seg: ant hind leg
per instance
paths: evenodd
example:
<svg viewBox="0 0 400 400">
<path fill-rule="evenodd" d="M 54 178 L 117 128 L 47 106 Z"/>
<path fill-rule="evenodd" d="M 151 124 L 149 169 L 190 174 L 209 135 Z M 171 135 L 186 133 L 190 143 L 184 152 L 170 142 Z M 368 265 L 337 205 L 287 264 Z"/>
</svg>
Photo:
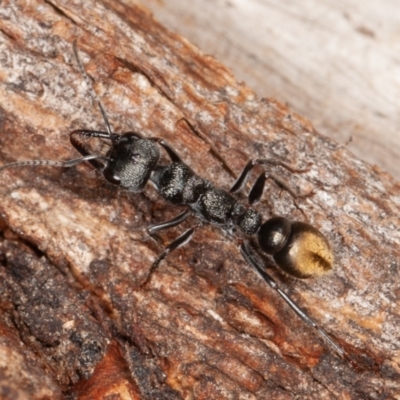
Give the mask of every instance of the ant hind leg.
<svg viewBox="0 0 400 400">
<path fill-rule="evenodd" d="M 240 191 L 244 187 L 248 180 L 251 172 L 256 165 L 267 165 L 272 167 L 277 166 L 282 167 L 292 173 L 303 173 L 308 171 L 310 169 L 296 169 L 289 165 L 278 160 L 270 159 L 253 159 L 248 162 L 244 168 L 236 181 L 230 190 L 231 194 Z M 272 175 L 268 173 L 265 173 L 267 178 L 271 176 L 272 178 Z"/>
<path fill-rule="evenodd" d="M 298 209 L 304 214 L 304 213 L 295 200 L 301 198 L 306 198 L 313 195 L 315 191 L 311 190 L 309 193 L 303 194 L 299 194 L 293 191 L 293 189 L 286 183 L 273 174 L 267 171 L 259 175 L 259 176 L 251 188 L 248 197 L 248 201 L 251 206 L 259 202 L 262 196 L 264 189 L 266 180 L 271 179 L 280 188 L 287 192 L 291 196 L 296 207 Z M 263 159 L 255 159 L 249 161 L 230 190 L 231 194 L 240 191 L 246 184 L 254 167 L 258 165 L 278 166 L 283 168 L 292 173 L 303 173 L 308 171 L 308 169 L 296 169 L 287 164 L 277 160 Z"/>
<path fill-rule="evenodd" d="M 329 336 L 300 306 L 291 299 L 287 293 L 280 289 L 277 283 L 266 271 L 263 264 L 256 255 L 254 251 L 250 246 L 249 243 L 245 243 L 240 246 L 241 254 L 245 260 L 271 288 L 275 290 L 280 296 L 289 306 L 306 324 L 315 329 L 319 336 L 340 356 L 347 359 L 347 354 L 344 349 Z"/>
</svg>

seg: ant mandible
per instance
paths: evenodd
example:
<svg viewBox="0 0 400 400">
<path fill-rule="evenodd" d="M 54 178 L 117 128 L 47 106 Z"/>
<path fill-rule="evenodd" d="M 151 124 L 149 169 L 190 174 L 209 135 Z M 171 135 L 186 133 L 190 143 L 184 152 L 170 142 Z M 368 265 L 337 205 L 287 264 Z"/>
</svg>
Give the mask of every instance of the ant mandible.
<svg viewBox="0 0 400 400">
<path fill-rule="evenodd" d="M 301 319 L 315 330 L 339 356 L 347 358 L 345 350 L 337 343 L 299 306 L 284 292 L 267 272 L 248 239 L 255 235 L 259 248 L 265 253 L 272 256 L 276 264 L 286 273 L 297 278 L 319 277 L 333 268 L 333 256 L 327 239 L 322 233 L 309 224 L 297 221 L 292 222 L 282 217 L 274 217 L 263 222 L 261 214 L 250 206 L 261 199 L 266 179 L 272 177 L 267 173 L 261 174 L 251 189 L 248 196 L 249 207 L 241 204 L 230 194 L 241 190 L 245 185 L 255 165 L 277 165 L 294 172 L 289 166 L 279 161 L 264 159 L 250 160 L 229 192 L 215 187 L 208 181 L 195 174 L 181 159 L 174 149 L 161 138 L 145 138 L 134 132 L 119 134 L 113 133 L 104 109 L 79 58 L 75 41 L 73 49 L 80 71 L 87 84 L 92 97 L 97 102 L 106 127 L 106 131 L 76 130 L 70 134 L 71 145 L 84 157 L 65 161 L 36 160 L 13 162 L 0 167 L 0 172 L 7 168 L 40 165 L 63 167 L 72 167 L 87 160 L 108 182 L 135 193 L 142 192 L 149 181 L 153 184 L 158 193 L 170 204 L 188 207 L 185 211 L 169 221 L 150 226 L 148 230 L 151 235 L 160 230 L 176 226 L 192 215 L 205 222 L 218 226 L 230 234 L 237 227 L 246 238 L 239 246 L 243 259 L 262 277 L 266 283 L 278 293 Z M 153 273 L 167 254 L 189 242 L 195 232 L 194 228 L 190 228 L 168 245 L 151 267 L 145 285 L 149 280 Z M 83 144 L 80 138 L 96 138 L 110 141 L 110 147 L 106 155 L 91 155 Z M 164 150 L 171 161 L 165 165 L 160 163 L 160 148 Z"/>
</svg>

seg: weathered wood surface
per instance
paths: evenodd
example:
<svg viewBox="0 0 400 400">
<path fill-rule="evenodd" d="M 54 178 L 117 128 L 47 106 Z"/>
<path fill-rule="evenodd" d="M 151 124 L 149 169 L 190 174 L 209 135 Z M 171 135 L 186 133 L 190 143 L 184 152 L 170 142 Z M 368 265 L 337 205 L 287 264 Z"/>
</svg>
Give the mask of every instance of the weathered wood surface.
<svg viewBox="0 0 400 400">
<path fill-rule="evenodd" d="M 316 129 L 340 143 L 345 143 L 352 137 L 348 148 L 360 158 L 383 168 L 396 178 L 400 179 L 400 86 L 398 56 L 400 52 L 399 5 L 398 0 L 370 0 L 366 2 L 355 0 L 304 0 L 300 2 L 288 0 L 275 1 L 245 0 L 188 2 L 184 0 L 147 0 L 143 3 L 152 10 L 156 18 L 168 28 L 182 35 L 232 69 L 237 79 L 245 82 L 250 88 L 254 88 L 258 96 L 274 98 L 290 106 L 295 111 L 311 120 Z"/>
<path fill-rule="evenodd" d="M 329 237 L 336 257 L 335 271 L 322 279 L 298 282 L 281 276 L 266 258 L 266 266 L 293 298 L 358 361 L 357 369 L 333 353 L 243 261 L 235 244 L 216 228 L 201 225 L 190 244 L 170 255 L 143 290 L 139 287 L 163 247 L 149 238 L 146 226 L 175 216 L 180 210 L 162 202 L 151 186 L 142 194 L 129 194 L 112 187 L 85 165 L 68 169 L 47 168 L 11 169 L 1 173 L 0 212 L 3 218 L 1 248 L 0 378 L 3 398 L 58 398 L 68 395 L 90 400 L 118 394 L 123 398 L 266 399 L 370 399 L 393 398 L 400 392 L 399 287 L 400 236 L 399 232 L 400 186 L 389 175 L 354 158 L 347 150 L 318 134 L 310 123 L 278 102 L 257 99 L 251 90 L 236 81 L 224 66 L 156 23 L 140 5 L 111 1 L 9 1 L 0 4 L 0 155 L 2 163 L 30 159 L 69 159 L 78 156 L 69 144 L 68 133 L 77 128 L 104 129 L 100 114 L 91 100 L 72 54 L 72 41 L 77 40 L 81 57 L 117 133 L 131 130 L 165 138 L 197 173 L 227 190 L 250 157 L 277 157 L 299 168 L 311 167 L 307 173 L 291 175 L 278 171 L 287 183 L 301 194 L 314 190 L 314 196 L 297 199 L 298 209 L 289 195 L 271 184 L 258 208 L 267 217 L 274 213 L 311 222 Z M 191 220 L 161 236 L 166 244 L 196 221 Z"/>
</svg>

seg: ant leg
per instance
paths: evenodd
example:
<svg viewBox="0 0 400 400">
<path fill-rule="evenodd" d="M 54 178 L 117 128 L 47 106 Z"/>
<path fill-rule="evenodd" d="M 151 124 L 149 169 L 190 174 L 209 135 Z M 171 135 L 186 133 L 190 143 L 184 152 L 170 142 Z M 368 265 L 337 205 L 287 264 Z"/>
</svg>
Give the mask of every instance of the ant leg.
<svg viewBox="0 0 400 400">
<path fill-rule="evenodd" d="M 185 211 L 179 214 L 179 215 L 168 221 L 163 222 L 158 224 L 151 225 L 147 228 L 149 232 L 150 235 L 152 235 L 156 232 L 160 230 L 167 229 L 178 225 L 186 219 L 191 214 L 190 210 L 185 210 Z"/>
<path fill-rule="evenodd" d="M 313 193 L 313 191 L 302 195 L 296 193 L 283 181 L 278 178 L 274 175 L 269 173 L 262 173 L 257 179 L 250 191 L 248 197 L 248 201 L 250 205 L 255 204 L 259 202 L 261 198 L 263 193 L 266 180 L 269 179 L 273 180 L 278 186 L 287 192 L 291 195 L 294 201 L 298 198 L 305 198 L 311 196 Z"/>
<path fill-rule="evenodd" d="M 301 198 L 305 198 L 313 196 L 314 192 L 314 190 L 309 191 L 311 192 L 301 194 L 297 193 L 296 193 L 283 181 L 279 179 L 279 178 L 272 174 L 270 174 L 269 177 L 271 179 L 277 184 L 277 186 L 281 188 L 290 194 L 294 200 L 297 199 Z"/>
<path fill-rule="evenodd" d="M 186 231 L 167 246 L 165 247 L 163 251 L 157 259 L 152 265 L 150 269 L 149 273 L 145 281 L 141 286 L 142 287 L 146 285 L 150 280 L 152 275 L 159 265 L 165 258 L 170 252 L 184 245 L 189 242 L 194 232 L 194 227 Z M 179 215 L 168 221 L 157 224 L 152 225 L 148 227 L 149 234 L 153 237 L 154 233 L 160 230 L 167 229 L 178 225 L 184 221 L 191 214 L 190 210 L 186 210 Z"/>
<path fill-rule="evenodd" d="M 166 151 L 172 162 L 181 163 L 182 163 L 182 160 L 175 150 L 163 139 L 161 138 L 153 137 L 147 139 L 154 141 L 164 148 L 165 152 Z"/>
<path fill-rule="evenodd" d="M 272 174 L 266 173 L 262 173 L 257 179 L 250 191 L 248 197 L 248 201 L 251 206 L 259 202 L 262 196 L 264 190 L 265 180 L 269 179 L 273 180 L 277 186 L 286 191 L 292 198 L 295 206 L 304 216 L 308 221 L 308 217 L 302 209 L 297 203 L 296 199 L 309 197 L 313 195 L 315 191 L 311 190 L 310 192 L 303 194 L 298 194 L 293 191 L 287 184 Z"/>
<path fill-rule="evenodd" d="M 259 202 L 264 190 L 265 182 L 265 181 L 271 176 L 266 173 L 262 173 L 257 179 L 250 191 L 248 195 L 248 203 L 251 205 L 255 204 Z"/>
<path fill-rule="evenodd" d="M 254 160 L 250 160 L 246 165 L 236 181 L 230 190 L 230 193 L 235 193 L 239 191 L 244 187 L 247 182 L 252 169 L 255 165 Z"/>
<path fill-rule="evenodd" d="M 253 251 L 248 243 L 240 244 L 240 250 L 243 257 L 248 264 L 256 270 L 256 271 L 270 287 L 276 291 L 290 307 L 306 324 L 315 329 L 319 336 L 325 340 L 338 355 L 345 358 L 347 355 L 344 349 L 329 336 L 325 331 L 321 329 L 315 321 L 283 291 L 279 287 L 275 280 L 265 271 L 264 267 Z"/>
<path fill-rule="evenodd" d="M 297 203 L 295 199 L 301 198 L 305 198 L 313 195 L 313 190 L 305 194 L 297 194 L 284 182 L 278 178 L 273 173 L 265 172 L 259 176 L 249 192 L 248 199 L 249 204 L 252 205 L 259 202 L 263 193 L 266 179 L 272 179 L 277 185 L 279 187 L 288 192 L 291 196 L 297 209 L 299 209 L 307 219 L 307 217 Z M 248 162 L 237 180 L 229 192 L 236 192 L 242 189 L 246 183 L 254 166 L 258 164 L 261 165 L 280 166 L 286 169 L 292 173 L 303 173 L 309 170 L 307 169 L 295 169 L 288 165 L 277 160 L 261 159 L 255 159 Z"/>
<path fill-rule="evenodd" d="M 150 268 L 149 273 L 145 281 L 140 286 L 143 287 L 150 281 L 151 277 L 160 264 L 166 257 L 170 253 L 178 248 L 183 246 L 190 241 L 193 235 L 195 230 L 194 228 L 190 228 L 178 237 L 172 242 L 167 246 L 166 246 L 164 250 L 155 261 Z"/>
<path fill-rule="evenodd" d="M 295 169 L 289 165 L 282 162 L 278 160 L 268 159 L 253 159 L 248 162 L 240 175 L 230 190 L 231 194 L 240 191 L 244 187 L 247 182 L 251 172 L 253 168 L 257 165 L 263 165 L 278 166 L 282 167 L 286 169 L 292 173 L 300 173 L 307 172 L 309 169 Z"/>
</svg>

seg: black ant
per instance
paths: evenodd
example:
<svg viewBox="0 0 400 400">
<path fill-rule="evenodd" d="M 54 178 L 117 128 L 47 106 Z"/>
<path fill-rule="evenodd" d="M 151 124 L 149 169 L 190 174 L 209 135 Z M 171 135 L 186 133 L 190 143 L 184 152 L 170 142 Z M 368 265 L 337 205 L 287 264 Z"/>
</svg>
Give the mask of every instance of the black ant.
<svg viewBox="0 0 400 400">
<path fill-rule="evenodd" d="M 281 166 L 293 172 L 290 166 L 278 161 L 263 159 L 252 160 L 246 166 L 229 192 L 215 187 L 208 181 L 195 174 L 181 159 L 174 149 L 161 138 L 145 138 L 134 132 L 119 134 L 113 133 L 103 107 L 79 58 L 75 41 L 73 49 L 80 70 L 89 88 L 92 97 L 98 103 L 107 131 L 75 130 L 70 135 L 71 144 L 80 152 L 83 157 L 66 161 L 56 161 L 38 160 L 13 162 L 0 167 L 0 172 L 7 168 L 15 167 L 45 165 L 63 167 L 70 167 L 86 161 L 102 174 L 108 182 L 135 193 L 143 191 L 146 185 L 150 181 L 162 197 L 171 204 L 188 207 L 185 211 L 169 221 L 148 227 L 150 235 L 159 230 L 170 228 L 178 225 L 192 214 L 202 221 L 218 226 L 230 234 L 237 228 L 247 238 L 256 237 L 259 247 L 263 252 L 272 256 L 278 266 L 286 273 L 297 278 L 318 277 L 333 268 L 333 257 L 327 238 L 313 226 L 303 222 L 292 222 L 282 217 L 275 217 L 263 222 L 261 214 L 252 207 L 241 204 L 230 194 L 241 190 L 245 185 L 254 166 L 258 164 Z M 316 329 L 317 333 L 341 356 L 347 358 L 345 350 L 338 344 L 283 291 L 279 288 L 275 280 L 268 274 L 248 240 L 244 239 L 239 246 L 242 255 L 248 264 L 253 267 L 269 286 L 275 290 L 304 322 Z M 166 247 L 155 263 L 151 266 L 146 284 L 160 262 L 168 253 L 190 241 L 195 230 L 191 227 Z M 82 143 L 81 138 L 99 138 L 110 142 L 110 148 L 105 155 L 91 155 Z M 270 175 L 264 172 L 256 181 L 248 196 L 248 201 L 251 206 L 261 198 L 266 180 Z M 164 150 L 171 161 L 165 165 L 160 163 L 160 148 Z"/>
</svg>

